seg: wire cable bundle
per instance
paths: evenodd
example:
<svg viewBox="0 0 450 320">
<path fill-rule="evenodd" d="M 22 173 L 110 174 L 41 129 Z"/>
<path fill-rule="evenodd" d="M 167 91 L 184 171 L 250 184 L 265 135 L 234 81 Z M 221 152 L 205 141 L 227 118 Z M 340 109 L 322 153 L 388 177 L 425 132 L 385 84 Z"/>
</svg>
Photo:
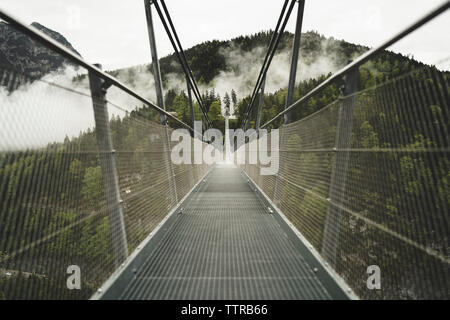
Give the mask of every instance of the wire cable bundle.
<svg viewBox="0 0 450 320">
<path fill-rule="evenodd" d="M 160 0 L 161 4 L 164 14 L 163 13 L 157 1 L 156 0 L 152 2 L 154 5 L 160 18 L 165 30 L 174 49 L 177 57 L 186 76 L 186 80 L 188 81 L 188 85 L 193 91 L 197 101 L 204 116 L 209 126 L 211 126 L 211 123 L 208 117 L 206 109 L 195 79 L 187 61 L 187 59 L 178 36 L 175 28 L 164 0 Z M 167 22 L 164 15 L 167 17 Z"/>
<path fill-rule="evenodd" d="M 279 17 L 274 31 L 272 35 L 264 61 L 257 79 L 257 81 L 252 94 L 250 102 L 246 109 L 244 122 L 242 127 L 245 128 L 245 126 L 251 113 L 255 99 L 260 89 L 274 55 L 280 41 L 282 34 L 283 34 L 291 13 L 296 1 L 295 0 L 291 0 L 286 14 L 286 9 L 290 0 L 285 0 Z M 280 27 L 281 21 L 282 22 L 281 29 Z"/>
</svg>

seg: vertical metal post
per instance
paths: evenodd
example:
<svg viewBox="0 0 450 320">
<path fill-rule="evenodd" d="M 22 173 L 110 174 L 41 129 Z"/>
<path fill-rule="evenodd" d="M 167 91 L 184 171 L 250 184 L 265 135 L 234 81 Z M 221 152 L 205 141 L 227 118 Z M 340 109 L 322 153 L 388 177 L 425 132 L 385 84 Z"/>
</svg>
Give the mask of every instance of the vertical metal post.
<svg viewBox="0 0 450 320">
<path fill-rule="evenodd" d="M 298 7 L 296 25 L 293 47 L 291 62 L 290 72 L 288 86 L 285 108 L 289 107 L 293 102 L 293 95 L 296 77 L 297 68 L 299 53 L 301 36 L 304 8 L 305 0 L 298 0 Z M 289 112 L 284 115 L 284 123 L 287 124 L 291 122 L 292 120 L 291 112 Z"/>
<path fill-rule="evenodd" d="M 256 123 L 255 126 L 257 137 L 259 140 L 260 136 L 260 126 L 262 109 L 264 96 L 266 78 L 264 75 L 260 89 L 259 103 L 257 113 Z M 261 167 L 259 156 L 258 157 L 258 166 L 259 170 L 258 175 L 258 182 L 257 182 L 260 187 L 262 187 L 262 182 Z"/>
<path fill-rule="evenodd" d="M 282 183 L 280 176 L 280 171 L 282 171 L 283 166 L 283 162 L 282 160 L 284 156 L 282 153 L 285 147 L 285 136 L 283 128 L 281 127 L 280 139 L 279 148 L 279 169 L 276 175 L 275 180 L 273 199 L 274 204 L 275 204 L 278 208 L 280 204 Z"/>
<path fill-rule="evenodd" d="M 165 110 L 165 106 L 163 98 L 162 83 L 159 62 L 157 53 L 154 29 L 151 11 L 151 4 L 154 2 L 151 0 L 144 0 L 144 4 L 146 13 L 148 31 L 152 60 L 156 94 L 157 96 L 157 102 L 159 107 Z M 167 126 L 167 119 L 165 115 L 161 114 L 160 117 L 161 123 L 165 126 L 163 140 L 165 151 L 164 153 L 166 158 L 167 168 L 167 172 L 169 183 L 171 199 L 173 205 L 176 205 L 178 203 L 176 187 L 176 182 L 175 180 L 173 167 L 170 155 L 171 150 L 170 143 L 170 139 Z"/>
<path fill-rule="evenodd" d="M 261 117 L 262 108 L 264 95 L 266 78 L 264 77 L 261 85 L 260 92 L 259 102 L 257 114 L 256 124 L 255 128 L 259 138 L 259 133 Z"/>
<path fill-rule="evenodd" d="M 107 206 L 110 228 L 111 238 L 114 255 L 115 266 L 117 267 L 128 257 L 128 250 L 126 233 L 120 194 L 119 182 L 117 173 L 113 147 L 109 123 L 109 118 L 106 99 L 107 84 L 97 76 L 91 72 L 89 72 L 90 87 L 93 104 L 95 123 L 95 129 L 98 147 Z M 96 66 L 101 69 L 101 64 Z"/>
<path fill-rule="evenodd" d="M 194 105 L 193 105 L 191 89 L 187 75 L 186 74 L 186 79 L 187 87 L 188 97 L 190 106 L 191 118 L 192 124 L 192 128 L 194 128 L 195 124 L 195 120 Z M 194 137 L 194 132 L 193 135 Z"/>
<path fill-rule="evenodd" d="M 300 45 L 302 25 L 303 21 L 304 8 L 305 0 L 298 0 L 298 7 L 296 24 L 291 61 L 287 95 L 286 97 L 285 108 L 289 107 L 293 102 L 293 95 L 295 84 L 296 76 Z M 279 205 L 281 194 L 282 182 L 280 181 L 279 172 L 278 172 L 275 180 L 274 193 L 274 197 L 273 201 L 278 207 Z M 284 115 L 284 124 L 289 124 L 292 120 L 292 115 L 290 111 Z M 280 137 L 280 148 L 283 149 L 285 144 L 284 141 L 286 138 L 282 129 Z M 283 171 L 282 170 L 284 166 L 283 156 L 284 155 L 280 154 L 279 167 L 279 171 Z"/>
<path fill-rule="evenodd" d="M 195 128 L 195 118 L 194 107 L 193 103 L 192 98 L 191 88 L 189 82 L 187 74 L 186 76 L 186 80 L 188 96 L 190 107 L 192 126 L 192 128 Z M 193 187 L 195 183 L 194 170 L 193 151 L 192 153 L 193 148 L 192 141 L 191 142 L 191 160 L 189 176 L 190 182 L 189 182 L 191 187 Z M 193 130 L 192 134 L 192 138 L 196 139 L 195 138 L 195 133 Z"/>
<path fill-rule="evenodd" d="M 338 206 L 342 205 L 344 201 L 349 155 L 349 151 L 345 151 L 351 147 L 352 128 L 355 99 L 354 94 L 357 90 L 359 72 L 358 67 L 348 73 L 345 78 L 344 97 L 340 106 L 338 120 L 335 144 L 335 153 L 331 176 L 329 191 L 328 204 L 322 247 L 322 255 L 331 265 L 335 265 L 340 229 L 342 211 Z"/>
<path fill-rule="evenodd" d="M 203 113 L 202 114 L 201 118 L 202 124 L 202 130 L 205 131 L 207 130 L 207 126 L 205 117 Z"/>
<path fill-rule="evenodd" d="M 157 99 L 157 103 L 159 107 L 165 109 L 163 98 L 162 83 L 159 62 L 157 53 L 155 36 L 154 31 L 152 16 L 151 9 L 152 0 L 144 0 L 144 5 L 145 7 L 148 32 L 152 60 L 153 70 L 155 83 L 155 87 Z M 163 114 L 161 114 L 161 122 L 165 124 L 166 120 L 166 116 Z"/>
</svg>

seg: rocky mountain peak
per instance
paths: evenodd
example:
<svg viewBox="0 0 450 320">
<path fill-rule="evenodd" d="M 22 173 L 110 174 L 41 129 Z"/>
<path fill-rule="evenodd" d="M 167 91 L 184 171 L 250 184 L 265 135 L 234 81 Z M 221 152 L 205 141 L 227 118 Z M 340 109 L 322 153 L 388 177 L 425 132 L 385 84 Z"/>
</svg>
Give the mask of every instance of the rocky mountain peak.
<svg viewBox="0 0 450 320">
<path fill-rule="evenodd" d="M 4 77 L 3 75 L 12 71 L 16 74 L 32 78 L 39 78 L 50 72 L 58 70 L 65 64 L 71 64 L 59 54 L 47 48 L 16 29 L 9 24 L 4 22 L 0 22 L 0 76 L 0 84 L 11 87 L 11 83 L 3 83 L 6 81 L 11 82 L 10 77 Z M 63 35 L 44 26 L 37 22 L 34 22 L 30 25 L 43 32 L 69 49 L 76 54 L 81 56 Z M 13 83 L 12 87 L 16 87 Z"/>
</svg>

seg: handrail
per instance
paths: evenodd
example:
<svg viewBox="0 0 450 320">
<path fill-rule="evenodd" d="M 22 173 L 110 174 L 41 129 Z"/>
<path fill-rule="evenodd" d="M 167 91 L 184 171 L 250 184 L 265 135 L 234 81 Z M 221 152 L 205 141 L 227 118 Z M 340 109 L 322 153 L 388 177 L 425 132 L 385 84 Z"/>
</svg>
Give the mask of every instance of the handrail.
<svg viewBox="0 0 450 320">
<path fill-rule="evenodd" d="M 40 42 L 43 45 L 55 51 L 76 64 L 83 67 L 108 83 L 115 86 L 159 112 L 172 119 L 191 131 L 194 132 L 193 128 L 168 112 L 140 95 L 114 77 L 86 61 L 55 40 L 33 27 L 27 25 L 0 8 L 0 18 L 12 25 L 17 29 L 35 40 Z"/>
<path fill-rule="evenodd" d="M 260 127 L 260 128 L 264 128 L 277 119 L 297 107 L 315 94 L 319 92 L 331 83 L 335 81 L 342 76 L 353 70 L 370 59 L 375 55 L 398 41 L 436 17 L 447 10 L 450 6 L 450 0 L 447 0 L 430 12 L 411 25 L 388 40 L 363 54 L 355 60 L 336 72 L 322 83 L 310 91 L 304 96 L 298 100 Z"/>
</svg>

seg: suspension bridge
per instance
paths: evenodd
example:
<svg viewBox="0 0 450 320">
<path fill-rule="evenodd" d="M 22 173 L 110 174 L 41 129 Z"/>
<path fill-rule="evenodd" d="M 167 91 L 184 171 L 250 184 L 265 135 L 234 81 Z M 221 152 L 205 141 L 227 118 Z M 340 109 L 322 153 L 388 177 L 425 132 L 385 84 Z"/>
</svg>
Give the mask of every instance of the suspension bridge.
<svg viewBox="0 0 450 320">
<path fill-rule="evenodd" d="M 450 299 L 448 185 L 450 74 L 426 65 L 366 87 L 360 88 L 364 68 L 390 47 L 446 11 L 450 5 L 448 0 L 378 46 L 366 52 L 295 101 L 293 96 L 299 55 L 305 1 L 285 0 L 275 27 L 253 91 L 239 124 L 244 129 L 254 128 L 255 132 L 243 145 L 232 148 L 231 159 L 240 149 L 245 156 L 245 163 L 174 163 L 170 160 L 172 124 L 190 131 L 191 144 L 199 143 L 204 150 L 209 144 L 196 133 L 193 97 L 199 105 L 203 130 L 210 128 L 212 123 L 165 2 L 144 0 L 157 102 L 153 103 L 96 65 L 88 63 L 59 43 L 0 9 L 0 19 L 87 72 L 90 95 L 71 88 L 54 85 L 51 92 L 65 91 L 65 99 L 71 98 L 92 110 L 92 128 L 76 138 L 44 147 L 0 151 L 0 194 L 0 293 L 7 299 L 48 298 L 59 299 L 340 299 Z M 188 124 L 166 110 L 153 23 L 154 12 L 159 16 L 184 73 L 190 100 L 192 123 Z M 262 125 L 264 86 L 269 68 L 292 12 L 296 12 L 296 24 L 287 92 L 284 110 Z M 249 163 L 250 143 L 264 138 L 270 142 L 273 129 L 279 129 L 279 171 L 271 175 L 261 175 L 264 163 Z M 141 113 L 131 113 L 106 98 L 109 90 L 115 90 L 160 116 L 159 123 Z M 312 99 L 318 99 L 329 87 L 339 87 L 341 96 L 305 118 L 298 112 Z M 6 67 L 2 72 L 2 83 L 41 81 Z M 79 266 L 79 284 L 70 289 L 68 266 Z M 40 121 L 41 130 L 49 130 L 59 122 L 49 114 Z M 7 129 L 1 132 L 2 139 L 13 139 L 19 133 Z M 37 92 L 35 98 L 53 100 L 47 92 Z M 64 109 L 66 101 L 55 94 L 56 103 Z M 368 279 L 380 271 L 381 284 Z M 33 102 L 18 99 L 17 108 Z M 127 140 L 118 133 L 122 127 L 127 129 Z M 77 115 L 67 109 L 67 119 Z M 110 114 L 124 114 L 119 121 Z M 262 129 L 270 129 L 263 138 Z"/>
</svg>

